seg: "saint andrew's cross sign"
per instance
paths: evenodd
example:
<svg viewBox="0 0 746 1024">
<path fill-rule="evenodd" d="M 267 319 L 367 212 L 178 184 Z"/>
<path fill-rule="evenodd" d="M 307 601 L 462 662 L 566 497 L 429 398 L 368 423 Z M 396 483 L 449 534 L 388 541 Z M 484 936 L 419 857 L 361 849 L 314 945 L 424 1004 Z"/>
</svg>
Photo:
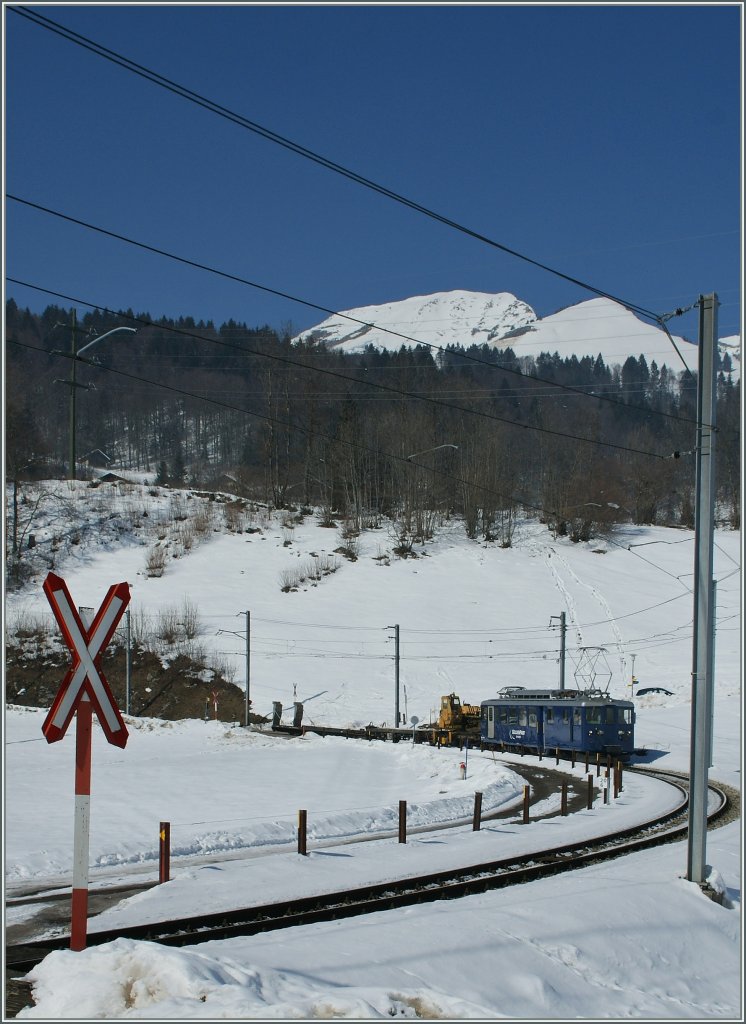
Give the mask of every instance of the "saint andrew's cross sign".
<svg viewBox="0 0 746 1024">
<path fill-rule="evenodd" d="M 63 738 L 74 715 L 76 715 L 75 806 L 70 947 L 77 952 L 86 948 L 87 930 L 92 715 L 95 710 L 108 741 L 122 748 L 127 744 L 128 731 L 101 668 L 102 654 L 109 642 L 130 600 L 129 585 L 123 582 L 111 586 L 98 611 L 87 628 L 73 602 L 64 580 L 50 572 L 42 585 L 72 657 L 72 662 L 42 727 L 43 735 L 50 744 Z"/>
<path fill-rule="evenodd" d="M 109 742 L 124 749 L 129 734 L 101 667 L 101 657 L 113 634 L 130 600 L 129 585 L 125 582 L 111 586 L 89 629 L 84 626 L 64 580 L 50 572 L 42 585 L 72 657 L 72 664 L 65 677 L 42 727 L 43 734 L 50 744 L 63 738 L 76 710 L 87 696 L 95 710 Z"/>
</svg>

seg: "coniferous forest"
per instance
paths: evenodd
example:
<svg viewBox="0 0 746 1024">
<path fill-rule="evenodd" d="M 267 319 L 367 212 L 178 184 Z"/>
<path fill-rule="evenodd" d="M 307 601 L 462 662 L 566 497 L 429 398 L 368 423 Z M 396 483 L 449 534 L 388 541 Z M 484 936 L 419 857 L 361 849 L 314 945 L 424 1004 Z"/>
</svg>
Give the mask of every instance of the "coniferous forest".
<svg viewBox="0 0 746 1024">
<path fill-rule="evenodd" d="M 606 366 L 603 360 L 553 354 L 517 358 L 512 349 L 465 344 L 438 351 L 424 346 L 347 354 L 315 344 L 291 343 L 291 332 L 227 321 L 219 327 L 187 317 L 157 320 L 130 310 L 115 315 L 93 312 L 76 318 L 75 349 L 118 326 L 135 327 L 137 335 L 119 333 L 75 362 L 75 442 L 78 478 L 85 476 L 94 451 L 110 470 L 156 473 L 158 483 L 228 491 L 279 507 L 313 506 L 359 530 L 387 518 L 396 523 L 402 547 L 429 536 L 436 514 L 462 515 L 468 535 L 509 545 L 517 512 L 534 512 L 559 534 L 583 541 L 619 522 L 694 526 L 696 376 L 631 355 L 622 366 Z M 6 482 L 69 476 L 72 311 L 54 305 L 37 315 L 9 301 L 6 308 Z M 733 383 L 728 356 L 719 364 L 717 422 L 717 520 L 722 526 L 740 527 L 740 382 Z"/>
</svg>

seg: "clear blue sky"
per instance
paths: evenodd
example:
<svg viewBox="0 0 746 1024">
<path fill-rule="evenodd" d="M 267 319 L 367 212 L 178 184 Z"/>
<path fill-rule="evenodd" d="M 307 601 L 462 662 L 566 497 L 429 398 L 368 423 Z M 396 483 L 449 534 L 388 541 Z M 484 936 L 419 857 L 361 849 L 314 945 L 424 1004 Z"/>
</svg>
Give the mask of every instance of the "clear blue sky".
<svg viewBox="0 0 746 1024">
<path fill-rule="evenodd" d="M 741 312 L 741 5 L 597 6 L 400 6 L 100 5 L 30 7 L 155 71 L 498 242 L 648 309 L 665 312 L 714 290 L 720 296 L 720 335 L 739 333 Z M 576 287 L 373 193 L 124 71 L 23 18 L 5 4 L 6 192 L 336 310 L 451 289 L 513 292 L 542 315 L 591 296 Z M 325 317 L 312 309 L 168 261 L 6 201 L 6 274 L 102 305 L 152 314 L 307 328 Z M 65 302 L 8 284 L 5 294 L 36 310 Z M 673 329 L 691 335 L 692 322 Z"/>
</svg>

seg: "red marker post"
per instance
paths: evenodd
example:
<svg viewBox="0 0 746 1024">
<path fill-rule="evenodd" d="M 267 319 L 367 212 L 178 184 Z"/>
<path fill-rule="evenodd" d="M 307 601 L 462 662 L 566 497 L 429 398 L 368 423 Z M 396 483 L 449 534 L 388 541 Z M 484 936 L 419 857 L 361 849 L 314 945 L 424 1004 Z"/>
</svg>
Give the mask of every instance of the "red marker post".
<svg viewBox="0 0 746 1024">
<path fill-rule="evenodd" d="M 112 585 L 89 627 L 84 624 L 72 600 L 64 580 L 50 572 L 45 580 L 43 588 L 72 657 L 72 664 L 63 681 L 42 727 L 43 734 L 49 743 L 62 740 L 76 711 L 75 810 L 71 929 L 71 950 L 85 949 L 87 932 L 92 717 L 94 709 L 109 742 L 124 749 L 128 738 L 128 731 L 101 668 L 101 658 L 130 600 L 129 584 L 121 583 Z"/>
</svg>

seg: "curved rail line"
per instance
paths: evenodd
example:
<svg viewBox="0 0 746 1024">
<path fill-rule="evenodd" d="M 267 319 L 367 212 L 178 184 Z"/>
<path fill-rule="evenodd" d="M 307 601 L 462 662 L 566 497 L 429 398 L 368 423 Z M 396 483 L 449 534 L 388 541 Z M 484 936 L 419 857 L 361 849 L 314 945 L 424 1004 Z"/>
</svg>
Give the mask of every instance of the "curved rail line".
<svg viewBox="0 0 746 1024">
<path fill-rule="evenodd" d="M 349 917 L 432 901 L 457 898 L 538 879 L 665 843 L 680 840 L 687 833 L 688 777 L 683 773 L 644 768 L 627 768 L 663 780 L 681 791 L 678 806 L 664 814 L 618 832 L 525 855 L 413 877 L 277 903 L 88 934 L 88 946 L 97 945 L 123 937 L 177 946 L 255 934 L 265 931 Z M 69 935 L 58 938 L 8 947 L 6 951 L 6 969 L 18 973 L 27 972 L 51 951 L 69 947 Z M 711 826 L 727 813 L 733 802 L 719 784 L 711 783 L 708 821 Z"/>
</svg>

